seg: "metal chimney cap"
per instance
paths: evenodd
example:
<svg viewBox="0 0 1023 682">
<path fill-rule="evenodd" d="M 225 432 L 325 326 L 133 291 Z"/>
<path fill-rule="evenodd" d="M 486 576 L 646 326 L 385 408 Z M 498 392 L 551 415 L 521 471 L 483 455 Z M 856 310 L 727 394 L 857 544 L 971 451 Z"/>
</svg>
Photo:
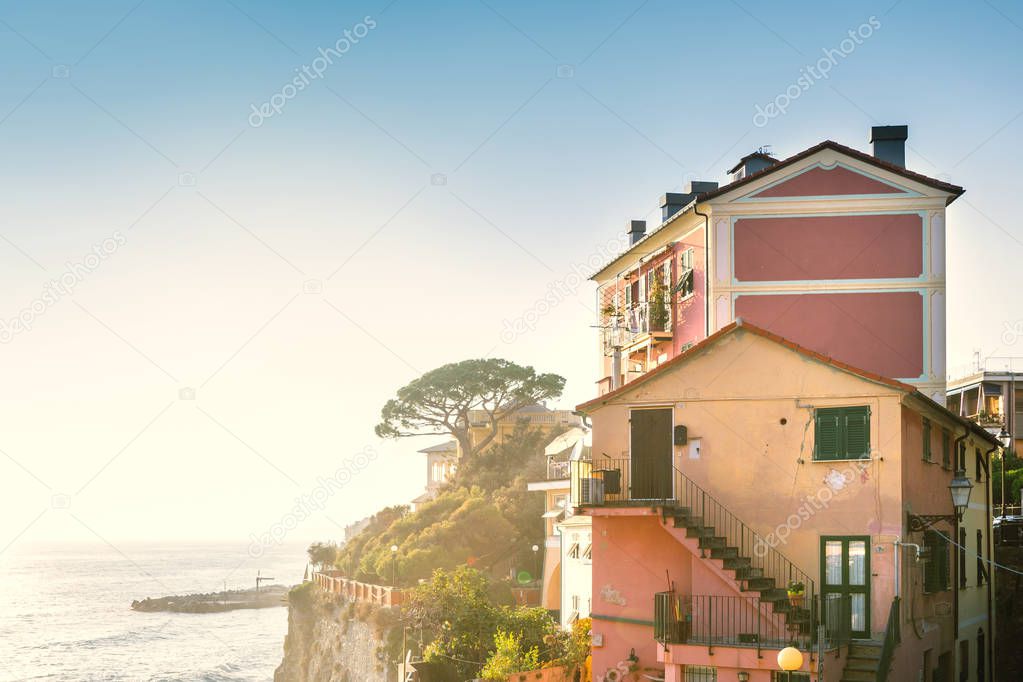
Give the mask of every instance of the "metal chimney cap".
<svg viewBox="0 0 1023 682">
<path fill-rule="evenodd" d="M 908 125 L 893 125 L 889 126 L 873 126 L 871 129 L 869 142 L 888 141 L 904 141 L 908 139 Z"/>
</svg>

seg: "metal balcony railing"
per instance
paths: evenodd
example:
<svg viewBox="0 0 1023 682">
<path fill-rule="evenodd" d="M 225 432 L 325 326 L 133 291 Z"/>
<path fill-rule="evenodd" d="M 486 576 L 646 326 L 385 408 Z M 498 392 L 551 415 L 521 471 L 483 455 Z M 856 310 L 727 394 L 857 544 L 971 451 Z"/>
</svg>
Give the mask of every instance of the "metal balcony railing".
<svg viewBox="0 0 1023 682">
<path fill-rule="evenodd" d="M 650 302 L 638 302 L 626 308 L 622 314 L 605 317 L 601 320 L 602 338 L 602 347 L 605 355 L 610 355 L 615 347 L 628 347 L 650 333 L 670 336 L 673 330 L 671 303 L 657 304 Z"/>
<path fill-rule="evenodd" d="M 717 646 L 763 649 L 779 649 L 789 646 L 810 650 L 816 647 L 821 636 L 824 651 L 850 645 L 851 638 L 847 596 L 829 595 L 823 613 L 820 598 L 801 604 L 796 608 L 779 610 L 775 603 L 755 597 L 709 595 L 679 595 L 673 591 L 654 594 L 654 638 L 664 644 L 686 644 L 712 647 Z"/>
</svg>

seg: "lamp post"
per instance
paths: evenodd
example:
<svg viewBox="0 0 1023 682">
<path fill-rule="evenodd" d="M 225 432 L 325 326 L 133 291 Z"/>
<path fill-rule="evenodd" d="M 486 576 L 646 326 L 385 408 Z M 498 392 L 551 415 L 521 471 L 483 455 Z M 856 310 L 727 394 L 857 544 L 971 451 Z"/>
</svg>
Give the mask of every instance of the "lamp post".
<svg viewBox="0 0 1023 682">
<path fill-rule="evenodd" d="M 778 654 L 777 661 L 780 668 L 788 673 L 787 677 L 791 682 L 792 676 L 792 672 L 801 669 L 803 662 L 803 655 L 797 648 L 789 646 L 783 649 Z"/>
<path fill-rule="evenodd" d="M 948 487 L 950 492 L 955 513 L 951 515 L 908 515 L 908 526 L 910 531 L 917 532 L 925 530 L 936 523 L 944 521 L 955 527 L 962 519 L 964 513 L 968 506 L 969 500 L 973 485 L 967 477 L 964 470 L 958 470 Z"/>
<path fill-rule="evenodd" d="M 540 575 L 542 572 L 541 567 L 539 561 L 539 557 L 538 553 L 540 548 L 538 544 L 533 544 L 531 548 L 534 555 L 534 564 L 536 571 L 537 576 L 536 580 L 540 580 Z"/>
<path fill-rule="evenodd" d="M 1000 456 L 1000 509 L 999 516 L 1005 516 L 1005 454 L 1011 444 L 1012 438 L 1004 425 L 1003 425 L 999 434 L 998 439 L 1003 447 Z"/>
<path fill-rule="evenodd" d="M 398 547 L 396 544 L 392 544 L 392 546 L 390 547 L 392 555 L 392 576 L 391 585 L 396 587 L 396 558 Z"/>
</svg>

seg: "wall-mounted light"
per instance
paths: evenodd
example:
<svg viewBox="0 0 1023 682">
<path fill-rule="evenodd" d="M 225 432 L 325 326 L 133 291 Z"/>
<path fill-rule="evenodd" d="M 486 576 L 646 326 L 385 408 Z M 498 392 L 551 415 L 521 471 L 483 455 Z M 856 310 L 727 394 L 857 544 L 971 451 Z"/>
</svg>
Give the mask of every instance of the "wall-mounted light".
<svg viewBox="0 0 1023 682">
<path fill-rule="evenodd" d="M 750 676 L 749 672 L 743 671 L 738 671 L 737 676 L 738 682 L 749 682 Z"/>
</svg>

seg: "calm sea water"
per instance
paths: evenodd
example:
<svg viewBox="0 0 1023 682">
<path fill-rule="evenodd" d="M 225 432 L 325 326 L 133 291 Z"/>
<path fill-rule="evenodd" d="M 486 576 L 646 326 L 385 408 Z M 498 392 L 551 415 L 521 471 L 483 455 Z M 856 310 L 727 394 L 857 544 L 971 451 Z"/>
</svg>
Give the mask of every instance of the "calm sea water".
<svg viewBox="0 0 1023 682">
<path fill-rule="evenodd" d="M 122 544 L 115 550 L 107 546 L 13 547 L 0 556 L 0 680 L 270 681 L 282 655 L 287 625 L 286 607 L 206 614 L 140 613 L 129 609 L 132 599 L 221 590 L 226 579 L 228 589 L 254 586 L 257 569 L 284 585 L 301 582 L 305 559 L 303 547 L 277 547 L 258 559 L 248 557 L 245 546 Z"/>
</svg>

